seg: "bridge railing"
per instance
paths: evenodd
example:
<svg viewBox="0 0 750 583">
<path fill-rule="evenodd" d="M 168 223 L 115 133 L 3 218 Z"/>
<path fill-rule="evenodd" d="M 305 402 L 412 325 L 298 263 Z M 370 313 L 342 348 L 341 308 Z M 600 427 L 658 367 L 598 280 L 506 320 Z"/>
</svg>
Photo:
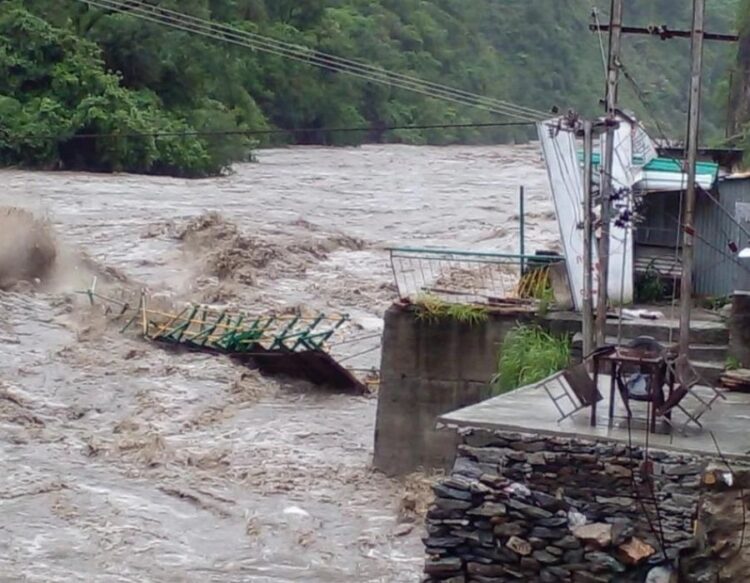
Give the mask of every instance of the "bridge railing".
<svg viewBox="0 0 750 583">
<path fill-rule="evenodd" d="M 389 249 L 391 265 L 399 299 L 415 301 L 421 296 L 436 297 L 448 303 L 475 303 L 490 304 L 510 301 L 539 299 L 549 287 L 549 264 L 563 259 L 559 256 L 527 255 L 445 249 L 399 247 Z"/>
</svg>

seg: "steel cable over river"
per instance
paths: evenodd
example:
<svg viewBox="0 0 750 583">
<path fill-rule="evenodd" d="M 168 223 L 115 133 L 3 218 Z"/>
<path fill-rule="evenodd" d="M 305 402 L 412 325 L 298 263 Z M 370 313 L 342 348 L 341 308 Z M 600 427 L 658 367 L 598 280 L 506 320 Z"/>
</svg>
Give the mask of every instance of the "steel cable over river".
<svg viewBox="0 0 750 583">
<path fill-rule="evenodd" d="M 22 286 L 0 294 L 0 507 L 4 518 L 0 534 L 0 579 L 40 582 L 211 581 L 407 582 L 416 580 L 423 564 L 419 510 L 430 493 L 419 479 L 395 482 L 370 470 L 376 399 L 317 390 L 301 382 L 265 377 L 214 355 L 172 353 L 110 328 L 97 310 L 77 301 L 71 292 L 90 286 L 92 273 L 111 286 L 147 286 L 155 296 L 252 308 L 318 310 L 351 314 L 353 344 L 343 340 L 332 349 L 354 369 L 379 366 L 377 347 L 383 312 L 394 297 L 387 245 L 445 246 L 513 252 L 517 250 L 517 190 L 523 184 L 527 194 L 527 248 L 556 248 L 557 231 L 539 150 L 534 145 L 485 147 L 370 146 L 348 149 L 302 148 L 260 151 L 258 164 L 239 165 L 231 176 L 199 181 L 127 175 L 1 171 L 0 205 L 26 208 L 48 221 L 58 244 L 56 275 L 48 290 Z"/>
</svg>

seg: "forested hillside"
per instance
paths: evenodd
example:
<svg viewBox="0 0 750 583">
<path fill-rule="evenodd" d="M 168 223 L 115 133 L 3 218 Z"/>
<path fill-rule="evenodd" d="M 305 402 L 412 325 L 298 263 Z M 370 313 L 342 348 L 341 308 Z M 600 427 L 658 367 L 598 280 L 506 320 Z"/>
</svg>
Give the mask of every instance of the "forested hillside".
<svg viewBox="0 0 750 583">
<path fill-rule="evenodd" d="M 731 143 L 740 146 L 745 150 L 746 158 L 750 158 L 750 114 L 750 0 L 740 0 L 738 26 L 740 33 L 740 40 L 736 68 L 733 73 L 733 77 L 730 111 L 730 119 Z"/>
<path fill-rule="evenodd" d="M 275 140 L 334 145 L 372 141 L 406 141 L 416 143 L 492 142 L 528 139 L 531 128 L 489 128 L 383 132 L 385 126 L 496 121 L 502 119 L 488 113 L 386 87 L 147 22 L 130 15 L 107 13 L 73 0 L 4 0 L 0 5 L 0 164 L 130 171 L 201 176 L 215 174 L 233 162 L 247 158 L 253 146 Z M 604 76 L 599 37 L 589 31 L 591 0 L 158 0 L 159 5 L 342 56 L 360 59 L 425 79 L 544 110 L 555 106 L 595 113 L 603 92 Z M 650 114 L 657 116 L 666 132 L 678 138 L 684 133 L 690 41 L 628 37 L 622 63 L 638 88 L 639 98 L 628 80 L 623 80 L 623 105 L 634 109 L 653 125 Z M 705 139 L 724 135 L 729 74 L 734 62 L 734 46 L 709 44 L 706 53 Z M 689 27 L 691 3 L 684 0 L 636 0 L 627 2 L 626 20 L 635 26 L 653 23 Z M 734 31 L 736 0 L 707 0 L 711 30 Z M 204 134 L 268 128 L 313 128 L 283 137 Z M 327 132 L 325 127 L 371 127 L 368 132 Z M 604 22 L 610 0 L 596 0 Z M 120 134 L 116 138 L 91 134 Z"/>
</svg>

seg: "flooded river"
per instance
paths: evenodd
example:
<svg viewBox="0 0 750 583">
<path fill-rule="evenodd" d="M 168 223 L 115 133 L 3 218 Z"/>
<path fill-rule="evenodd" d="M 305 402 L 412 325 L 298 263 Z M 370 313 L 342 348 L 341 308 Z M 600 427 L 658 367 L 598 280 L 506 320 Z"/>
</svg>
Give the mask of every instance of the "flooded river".
<svg viewBox="0 0 750 583">
<path fill-rule="evenodd" d="M 370 470 L 376 398 L 332 394 L 301 383 L 267 378 L 215 356 L 166 352 L 120 332 L 74 296 L 97 274 L 110 286 L 142 287 L 178 299 L 234 305 L 250 309 L 295 307 L 352 313 L 351 335 L 371 338 L 336 348 L 340 357 L 365 352 L 349 362 L 363 369 L 378 365 L 377 337 L 383 311 L 394 297 L 387 245 L 442 246 L 515 252 L 518 248 L 518 186 L 526 186 L 528 249 L 556 248 L 557 233 L 540 155 L 536 147 L 449 147 L 372 146 L 354 149 L 301 148 L 260 151 L 257 164 L 240 165 L 230 177 L 195 181 L 126 175 L 0 171 L 0 205 L 23 207 L 49 219 L 62 252 L 54 286 L 44 291 L 21 290 L 0 295 L 0 580 L 37 582 L 254 581 L 398 582 L 418 580 L 422 564 L 421 525 L 418 516 L 424 485 L 417 479 L 396 482 Z"/>
</svg>

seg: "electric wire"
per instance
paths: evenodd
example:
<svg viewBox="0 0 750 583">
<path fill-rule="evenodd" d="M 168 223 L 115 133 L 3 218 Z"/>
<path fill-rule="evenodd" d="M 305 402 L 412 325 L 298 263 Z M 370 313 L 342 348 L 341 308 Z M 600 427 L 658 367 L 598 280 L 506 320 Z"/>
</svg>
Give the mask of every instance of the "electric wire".
<svg viewBox="0 0 750 583">
<path fill-rule="evenodd" d="M 507 106 L 536 115 L 546 116 L 546 112 L 536 109 L 493 98 L 488 98 L 481 95 L 439 84 L 401 73 L 387 71 L 382 68 L 360 60 L 346 58 L 327 53 L 301 45 L 278 40 L 261 34 L 248 31 L 243 31 L 234 27 L 156 6 L 143 0 L 128 0 L 126 4 L 131 5 L 147 6 L 153 10 L 158 10 L 162 12 L 182 16 L 193 21 L 203 23 L 219 29 L 234 32 L 240 32 L 257 39 L 295 50 L 314 51 L 316 55 L 336 60 L 351 65 L 365 68 L 378 73 L 386 73 L 390 76 L 419 83 L 441 89 L 448 90 L 472 98 L 478 98 Z M 109 2 L 118 2 L 122 5 L 122 0 L 103 0 Z"/>
<path fill-rule="evenodd" d="M 621 71 L 633 88 L 636 96 L 655 125 L 663 141 L 669 143 L 663 128 L 645 97 L 644 92 L 625 66 L 621 63 Z M 684 226 L 681 219 L 684 208 L 684 191 L 680 190 L 679 199 L 679 216 L 675 247 L 675 263 L 680 263 L 680 245 Z M 709 194 L 709 199 L 733 222 L 738 225 L 741 230 L 750 236 L 737 219 L 728 212 L 713 196 Z M 729 257 L 738 267 L 745 268 L 736 258 L 719 249 L 695 232 L 694 236 L 710 247 Z M 672 287 L 672 296 L 670 310 L 670 318 L 674 319 L 676 306 L 677 290 L 677 281 L 675 277 Z M 674 331 L 670 326 L 669 335 L 669 342 L 673 342 Z M 704 189 L 696 184 L 697 189 L 701 192 L 706 193 Z M 680 161 L 672 157 L 672 161 L 679 165 Z"/>
<path fill-rule="evenodd" d="M 77 0 L 93 6 L 111 10 L 184 31 L 201 35 L 210 38 L 284 57 L 310 65 L 314 65 L 335 72 L 344 72 L 367 81 L 380 83 L 398 88 L 402 88 L 434 98 L 441 99 L 460 105 L 478 108 L 493 113 L 515 117 L 526 120 L 531 118 L 513 113 L 498 110 L 483 104 L 439 92 L 429 91 L 423 87 L 401 83 L 385 78 L 377 78 L 360 70 L 354 69 L 317 57 L 313 54 L 292 53 L 257 43 L 229 33 L 217 33 L 210 28 L 202 27 L 172 19 L 165 19 L 152 16 L 142 11 L 125 9 L 119 4 L 106 4 L 109 0 Z"/>
<path fill-rule="evenodd" d="M 750 267 L 742 264 L 734 255 L 719 247 L 698 233 L 694 234 L 694 236 L 705 245 L 719 254 L 724 256 L 727 260 L 735 263 L 739 268 L 748 273 L 750 273 Z M 673 216 L 670 216 L 672 222 L 676 223 L 678 227 L 678 230 L 685 228 L 681 221 Z"/>
<path fill-rule="evenodd" d="M 343 363 L 354 359 L 360 356 L 377 351 L 382 347 L 378 344 L 377 346 L 374 346 L 356 353 L 354 354 L 348 355 L 342 358 L 338 359 L 338 363 Z"/>
<path fill-rule="evenodd" d="M 594 17 L 597 28 L 598 33 L 597 33 L 603 66 L 604 75 L 605 83 L 608 75 L 608 68 L 607 59 L 605 51 L 602 30 L 600 21 L 599 16 L 599 10 L 596 6 L 592 6 L 592 16 Z"/>
<path fill-rule="evenodd" d="M 659 539 L 661 548 L 664 558 L 668 561 L 660 509 L 656 495 L 653 480 L 648 480 L 659 529 L 658 534 L 638 492 L 634 474 L 631 466 L 631 479 L 634 493 L 643 510 L 652 533 Z M 650 109 L 647 105 L 640 89 L 626 70 L 622 67 L 624 75 L 633 85 L 639 99 L 652 117 L 664 140 L 665 134 L 657 118 L 651 114 Z M 740 554 L 744 546 L 747 522 L 746 517 L 746 506 L 744 500 L 744 492 L 740 487 L 740 498 L 743 512 L 742 527 L 739 546 L 736 552 Z M 731 466 L 723 455 L 713 432 L 710 433 L 718 454 L 734 478 L 734 472 Z M 709 194 L 710 199 L 747 234 L 746 230 L 741 225 L 713 196 Z M 628 449 L 632 461 L 632 432 L 630 416 L 627 421 L 628 437 Z M 676 255 L 676 261 L 679 257 L 679 243 L 682 224 L 678 217 L 678 241 L 675 249 Z M 649 432 L 647 429 L 644 456 L 644 460 L 647 465 L 648 463 Z M 683 195 L 681 193 L 679 201 L 680 205 L 679 214 L 681 218 L 683 207 Z M 676 294 L 676 283 L 673 291 L 672 306 L 673 310 Z M 708 245 L 713 246 L 698 234 L 694 235 Z M 623 295 L 624 279 L 621 283 L 621 305 Z M 720 251 L 736 261 L 734 257 L 721 250 Z M 594 15 L 598 22 L 597 12 L 594 8 Z M 623 257 L 623 275 L 625 261 Z M 670 326 L 670 343 L 672 333 Z M 620 314 L 620 322 L 622 315 L 622 310 Z M 614 179 L 610 175 L 609 180 Z M 700 187 L 701 191 L 706 192 Z"/>
<path fill-rule="evenodd" d="M 747 527 L 747 507 L 745 501 L 745 492 L 741 485 L 739 488 L 740 496 L 740 500 L 742 504 L 742 525 L 739 545 L 735 555 L 739 555 L 744 547 Z M 711 437 L 718 455 L 721 460 L 725 465 L 733 478 L 733 483 L 736 481 L 737 477 L 734 470 L 720 448 L 718 441 L 713 431 L 708 431 Z"/>
<path fill-rule="evenodd" d="M 665 539 L 661 516 L 661 512 L 656 495 L 653 479 L 647 475 L 645 479 L 650 491 L 656 515 L 659 531 L 659 539 L 665 561 L 668 559 Z M 646 472 L 648 475 L 649 463 L 649 449 L 650 427 L 647 427 L 646 432 L 644 452 L 644 461 Z M 649 401 L 648 408 L 649 424 L 652 413 L 651 408 L 655 406 L 655 404 Z"/>
<path fill-rule="evenodd" d="M 750 231 L 743 227 L 741 221 L 737 220 L 735 216 L 712 194 L 708 191 L 704 189 L 699 185 L 696 185 L 699 191 L 709 198 L 729 219 L 736 223 L 740 231 L 745 235 L 750 238 Z"/>
<path fill-rule="evenodd" d="M 359 336 L 347 339 L 334 343 L 328 345 L 329 348 L 332 348 L 340 346 L 345 345 L 356 343 L 363 341 L 382 337 L 382 332 L 377 332 L 379 333 L 375 333 L 363 336 Z"/>
<path fill-rule="evenodd" d="M 546 115 L 543 111 L 514 104 L 506 101 L 484 97 L 480 95 L 398 73 L 394 73 L 367 63 L 339 57 L 300 45 L 285 42 L 230 26 L 195 17 L 138 0 L 130 0 L 126 3 L 119 0 L 76 0 L 90 6 L 111 10 L 175 28 L 299 61 L 362 78 L 366 80 L 394 86 L 459 104 L 479 108 L 491 112 L 528 121 L 541 119 Z"/>
<path fill-rule="evenodd" d="M 631 486 L 637 502 L 640 506 L 646 519 L 650 531 L 659 542 L 663 554 L 666 559 L 667 555 L 665 545 L 665 540 L 663 536 L 663 529 L 657 530 L 642 498 L 638 490 L 638 486 L 633 468 L 633 464 L 635 460 L 633 453 L 632 430 L 630 415 L 627 418 L 628 444 L 628 456 L 631 463 L 630 472 Z M 654 497 L 654 505 L 658 515 L 658 505 Z M 646 467 L 648 467 L 647 461 L 648 461 L 646 452 Z"/>
<path fill-rule="evenodd" d="M 485 123 L 429 124 L 413 125 L 401 125 L 381 127 L 373 126 L 340 127 L 302 128 L 281 128 L 254 130 L 179 131 L 151 132 L 111 132 L 74 134 L 67 136 L 52 134 L 36 134 L 30 133 L 11 136 L 16 140 L 72 140 L 110 138 L 147 138 L 180 137 L 264 136 L 291 134 L 318 133 L 386 132 L 393 131 L 416 131 L 438 129 L 485 129 L 507 127 L 522 127 L 534 125 L 534 122 L 489 122 Z M 4 134 L 9 135 L 5 129 L 0 127 L 0 137 Z"/>
</svg>

